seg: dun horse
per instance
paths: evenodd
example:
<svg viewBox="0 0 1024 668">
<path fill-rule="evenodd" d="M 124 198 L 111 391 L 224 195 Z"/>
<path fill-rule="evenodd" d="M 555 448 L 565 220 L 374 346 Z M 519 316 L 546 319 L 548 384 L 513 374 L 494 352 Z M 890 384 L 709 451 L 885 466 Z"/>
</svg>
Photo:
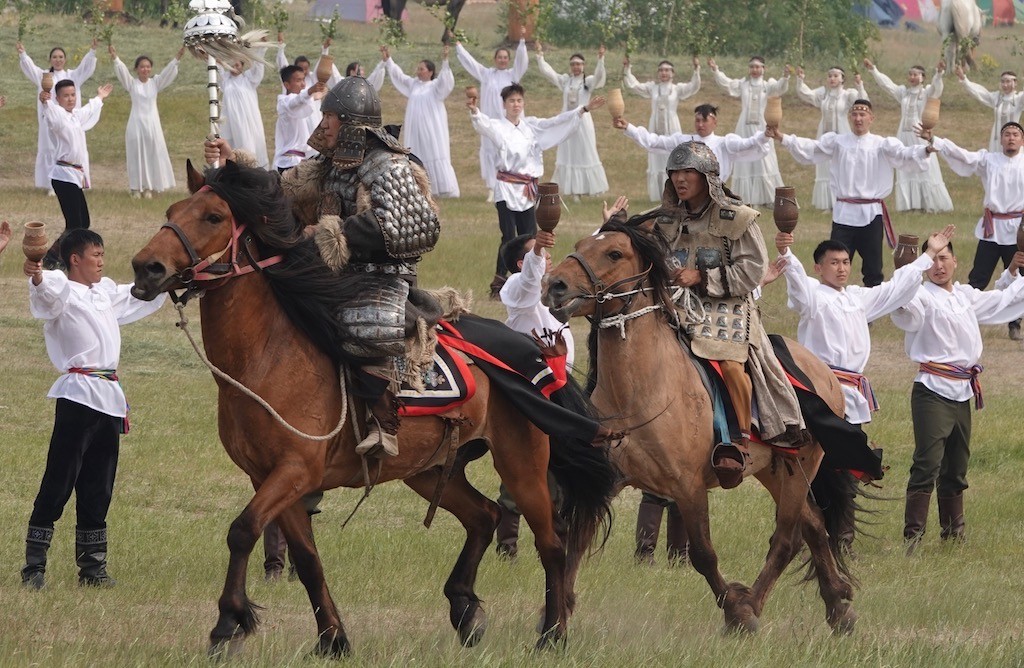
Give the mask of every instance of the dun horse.
<svg viewBox="0 0 1024 668">
<path fill-rule="evenodd" d="M 310 435 L 328 434 L 344 414 L 344 399 L 338 370 L 328 353 L 313 344 L 308 332 L 324 325 L 320 322 L 295 323 L 281 302 L 323 303 L 326 313 L 336 295 L 359 287 L 345 284 L 346 274 L 334 274 L 321 261 L 312 240 L 304 240 L 274 173 L 229 164 L 206 173 L 205 178 L 187 165 L 191 197 L 168 207 L 166 224 L 133 259 L 136 296 L 145 300 L 195 282 L 201 258 L 222 257 L 222 275 L 208 279 L 200 304 L 203 344 L 210 362 L 268 402 L 288 423 Z M 498 506 L 475 489 L 466 479 L 465 466 L 490 450 L 495 467 L 533 531 L 546 578 L 542 646 L 564 638 L 571 592 L 565 589 L 565 547 L 558 533 L 546 476 L 549 466 L 567 496 L 561 507 L 569 543 L 607 523 L 614 473 L 603 450 L 578 441 L 549 440 L 491 386 L 475 365 L 476 396 L 460 407 L 463 420 L 446 483 L 444 479 L 449 430 L 439 417 L 403 418 L 399 438 L 401 455 L 368 466 L 375 482 L 401 480 L 427 500 L 440 489 L 439 505 L 457 517 L 468 536 L 443 590 L 450 603 L 450 620 L 464 645 L 475 645 L 483 636 L 487 620 L 474 586 L 478 568 L 500 517 Z M 227 538 L 230 558 L 216 624 L 210 635 L 211 652 L 234 651 L 258 626 L 257 608 L 246 594 L 246 568 L 251 551 L 269 521 L 278 521 L 318 622 L 318 651 L 331 656 L 349 653 L 350 642 L 328 589 L 302 496 L 337 487 L 362 487 L 364 475 L 351 424 L 332 440 L 312 440 L 293 434 L 249 397 L 218 377 L 218 433 L 229 456 L 250 478 L 257 493 L 231 525 Z M 282 263 L 248 273 L 257 261 L 282 254 Z"/>
<path fill-rule="evenodd" d="M 568 316 L 586 316 L 592 320 L 591 349 L 592 400 L 603 416 L 617 416 L 622 425 L 636 425 L 622 445 L 612 449 L 613 460 L 624 476 L 624 483 L 676 500 L 689 535 L 689 558 L 711 587 L 729 629 L 756 631 L 765 602 L 780 575 L 806 541 L 825 605 L 827 621 L 835 632 L 852 632 L 856 616 L 851 604 L 853 586 L 834 541 L 831 545 L 822 511 L 809 500 L 809 484 L 818 472 L 824 454 L 818 443 L 801 448 L 796 455 L 778 455 L 768 446 L 752 444 L 747 474 L 755 476 L 770 491 L 777 505 L 776 522 L 765 564 L 752 587 L 726 580 L 720 571 L 709 532 L 708 489 L 719 484 L 710 466 L 713 439 L 711 399 L 669 320 L 675 308 L 668 293 L 667 245 L 651 221 L 640 227 L 636 218 L 628 223 L 609 222 L 598 235 L 578 241 L 575 252 L 553 269 L 547 278 L 545 305 Z M 832 371 L 795 342 L 788 343 L 793 355 L 833 412 L 842 417 L 844 401 Z M 834 493 L 832 512 L 852 512 L 852 496 Z M 578 561 L 570 554 L 570 584 Z"/>
</svg>

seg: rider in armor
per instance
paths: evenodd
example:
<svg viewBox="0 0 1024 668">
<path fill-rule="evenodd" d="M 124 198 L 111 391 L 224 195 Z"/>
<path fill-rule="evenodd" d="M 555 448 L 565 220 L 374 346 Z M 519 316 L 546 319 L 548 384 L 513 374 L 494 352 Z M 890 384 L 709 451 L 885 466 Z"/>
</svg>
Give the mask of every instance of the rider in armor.
<svg viewBox="0 0 1024 668">
<path fill-rule="evenodd" d="M 422 254 L 432 250 L 440 234 L 440 225 L 425 170 L 409 158 L 409 152 L 382 126 L 380 98 L 365 78 L 355 76 L 345 78 L 328 92 L 321 102 L 323 119 L 307 143 L 320 154 L 282 173 L 282 186 L 292 199 L 294 213 L 310 234 L 315 233 L 324 261 L 335 270 L 369 274 L 379 278 L 373 288 L 338 314 L 338 323 L 346 332 L 343 352 L 354 368 L 352 393 L 365 401 L 369 409 L 369 434 L 357 447 L 357 453 L 367 455 L 397 455 L 398 416 L 395 395 L 399 378 L 396 362 L 405 358 L 407 331 L 431 329 L 441 310 L 435 299 L 416 288 L 416 264 Z M 207 142 L 206 157 L 208 162 L 232 158 L 232 151 L 223 140 Z"/>
<path fill-rule="evenodd" d="M 763 329 L 753 291 L 759 286 L 768 265 L 767 250 L 757 222 L 758 212 L 737 199 L 721 182 L 717 158 L 706 144 L 691 141 L 677 146 L 669 156 L 661 214 L 656 222 L 669 241 L 677 265 L 676 284 L 692 291 L 690 318 L 681 313 L 693 353 L 702 359 L 718 361 L 742 436 L 734 443 L 720 443 L 713 451 L 712 466 L 724 489 L 739 485 L 746 465 L 748 441 L 752 422 L 752 397 L 757 397 L 760 434 L 765 441 L 796 447 L 805 443 L 807 436 L 797 399 Z"/>
</svg>

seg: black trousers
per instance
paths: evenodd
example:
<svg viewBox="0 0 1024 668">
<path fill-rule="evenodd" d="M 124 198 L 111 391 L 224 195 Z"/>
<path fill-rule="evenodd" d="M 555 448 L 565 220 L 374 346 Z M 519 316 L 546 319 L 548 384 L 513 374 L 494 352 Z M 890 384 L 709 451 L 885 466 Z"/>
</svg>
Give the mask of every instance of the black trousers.
<svg viewBox="0 0 1024 668">
<path fill-rule="evenodd" d="M 833 222 L 830 238 L 845 244 L 849 250 L 851 261 L 856 254 L 860 254 L 862 259 L 861 269 L 864 287 L 874 287 L 883 282 L 882 261 L 882 243 L 884 232 L 882 215 L 878 215 L 866 227 L 854 227 Z"/>
<path fill-rule="evenodd" d="M 998 261 L 1002 261 L 1004 268 L 1008 267 L 1017 249 L 1016 244 L 1006 245 L 1000 245 L 994 242 L 979 239 L 973 265 L 968 278 L 968 282 L 970 286 L 980 290 L 987 288 L 997 265 Z"/>
<path fill-rule="evenodd" d="M 61 516 L 73 490 L 76 495 L 77 525 L 79 529 L 86 530 L 106 528 L 106 518 L 111 500 L 118 459 L 120 430 L 123 419 L 102 413 L 86 406 L 66 399 L 57 399 L 55 418 L 45 469 L 29 523 L 32 527 L 51 528 Z"/>
<path fill-rule="evenodd" d="M 535 234 L 537 229 L 535 213 L 535 206 L 523 212 L 508 210 L 505 201 L 495 203 L 498 215 L 498 221 L 501 234 L 501 241 L 497 258 L 495 274 L 499 276 L 505 276 L 509 270 L 505 266 L 500 251 L 502 245 L 521 234 Z"/>
<path fill-rule="evenodd" d="M 59 203 L 66 222 L 65 230 L 78 229 L 88 229 L 90 225 L 90 217 L 84 191 L 76 184 L 63 181 L 51 180 L 51 184 Z"/>
</svg>

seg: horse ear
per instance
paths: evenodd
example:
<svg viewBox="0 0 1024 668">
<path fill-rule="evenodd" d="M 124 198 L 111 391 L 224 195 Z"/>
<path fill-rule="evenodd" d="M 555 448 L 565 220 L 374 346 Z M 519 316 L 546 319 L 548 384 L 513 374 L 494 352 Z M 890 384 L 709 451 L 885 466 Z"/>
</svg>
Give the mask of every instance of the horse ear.
<svg viewBox="0 0 1024 668">
<path fill-rule="evenodd" d="M 644 221 L 638 225 L 638 229 L 640 229 L 647 233 L 653 233 L 655 229 L 656 223 L 656 218 L 651 218 Z"/>
<path fill-rule="evenodd" d="M 205 185 L 205 177 L 198 171 L 194 167 L 190 159 L 187 159 L 186 165 L 187 185 L 190 194 L 194 194 Z"/>
</svg>

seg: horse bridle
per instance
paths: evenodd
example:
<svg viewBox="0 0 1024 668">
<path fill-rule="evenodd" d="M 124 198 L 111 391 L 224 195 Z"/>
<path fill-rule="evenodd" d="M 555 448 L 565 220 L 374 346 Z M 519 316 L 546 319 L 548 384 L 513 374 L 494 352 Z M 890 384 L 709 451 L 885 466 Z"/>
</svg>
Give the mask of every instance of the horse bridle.
<svg viewBox="0 0 1024 668">
<path fill-rule="evenodd" d="M 654 265 L 649 265 L 646 270 L 638 274 L 626 277 L 606 286 L 589 264 L 579 253 L 574 252 L 567 255 L 567 259 L 571 258 L 580 264 L 592 284 L 593 293 L 578 296 L 584 299 L 593 299 L 595 303 L 595 312 L 591 321 L 598 322 L 604 319 L 623 315 L 630 307 L 636 295 L 653 290 L 650 286 L 643 287 Z M 623 299 L 622 307 L 613 313 L 603 315 L 602 310 L 604 304 L 615 299 Z M 633 288 L 622 292 L 615 292 L 618 288 L 634 282 Z"/>
<path fill-rule="evenodd" d="M 250 243 L 255 239 L 245 224 L 239 224 L 232 213 L 230 220 L 231 224 L 231 236 L 225 248 L 205 258 L 200 257 L 194 246 L 180 226 L 169 220 L 162 225 L 160 229 L 168 228 L 174 233 L 189 256 L 192 264 L 180 270 L 174 276 L 186 287 L 180 297 L 175 291 L 169 291 L 173 302 L 184 304 L 194 296 L 201 296 L 208 289 L 218 287 L 231 278 L 262 270 L 283 261 L 284 255 L 278 255 L 262 260 L 257 259 L 250 248 Z M 214 192 L 210 186 L 204 185 L 195 194 L 206 192 Z M 230 261 L 217 262 L 226 255 Z M 243 265 L 238 262 L 244 257 L 247 263 Z"/>
</svg>

